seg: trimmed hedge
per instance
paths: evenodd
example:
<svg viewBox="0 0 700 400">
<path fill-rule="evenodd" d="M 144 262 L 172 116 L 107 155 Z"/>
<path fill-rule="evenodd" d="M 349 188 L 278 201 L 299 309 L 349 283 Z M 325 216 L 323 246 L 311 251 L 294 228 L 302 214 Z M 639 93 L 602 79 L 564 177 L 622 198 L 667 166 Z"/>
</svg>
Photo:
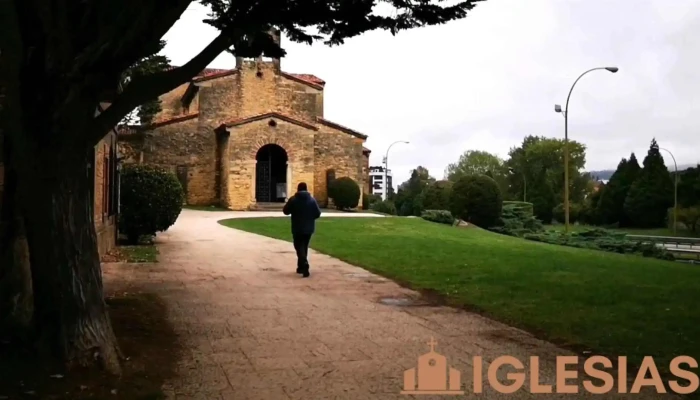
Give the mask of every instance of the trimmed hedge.
<svg viewBox="0 0 700 400">
<path fill-rule="evenodd" d="M 185 201 L 184 191 L 175 174 L 164 169 L 152 166 L 136 165 L 125 165 L 122 171 L 120 179 L 120 203 L 119 230 L 126 235 L 130 243 L 137 243 L 141 236 L 152 235 L 166 230 L 176 222 Z"/>
<path fill-rule="evenodd" d="M 373 203 L 370 207 L 371 210 L 384 214 L 395 215 L 397 214 L 397 210 L 395 204 L 390 200 L 385 201 L 381 200 L 380 201 Z"/>
<path fill-rule="evenodd" d="M 351 177 L 342 177 L 334 180 L 331 184 L 329 190 L 329 197 L 332 198 L 334 204 L 337 209 L 341 210 L 356 209 L 359 203 L 361 191 L 359 186 Z"/>
<path fill-rule="evenodd" d="M 453 225 L 455 220 L 451 212 L 447 210 L 424 210 L 421 216 L 425 220 L 438 223 Z"/>
</svg>

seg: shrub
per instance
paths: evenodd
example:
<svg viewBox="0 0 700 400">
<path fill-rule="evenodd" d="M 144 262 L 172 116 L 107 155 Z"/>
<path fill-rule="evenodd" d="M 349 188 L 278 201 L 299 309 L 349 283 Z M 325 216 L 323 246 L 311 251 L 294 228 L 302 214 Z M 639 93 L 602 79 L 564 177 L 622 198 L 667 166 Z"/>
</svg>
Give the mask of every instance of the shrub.
<svg viewBox="0 0 700 400">
<path fill-rule="evenodd" d="M 452 187 L 452 183 L 449 181 L 437 181 L 428 185 L 423 192 L 423 206 L 427 210 L 445 210 L 450 208 L 450 195 Z"/>
<path fill-rule="evenodd" d="M 497 225 L 502 211 L 502 196 L 498 185 L 495 180 L 485 175 L 475 176 L 462 176 L 453 186 L 450 198 L 451 211 L 455 217 L 472 223 L 480 227 L 488 228 Z"/>
<path fill-rule="evenodd" d="M 380 195 L 376 194 L 370 194 L 369 197 L 369 204 L 370 206 L 380 201 L 382 201 L 382 197 Z"/>
<path fill-rule="evenodd" d="M 396 207 L 394 203 L 389 200 L 384 201 L 379 201 L 371 205 L 372 210 L 377 212 L 392 215 L 396 215 L 397 213 Z"/>
<path fill-rule="evenodd" d="M 183 189 L 175 174 L 163 169 L 155 167 L 138 165 L 127 165 L 122 169 L 120 187 L 120 204 L 119 227 L 120 231 L 125 234 L 131 243 L 136 243 L 142 235 L 152 235 L 166 230 L 175 223 L 182 209 L 185 198 Z"/>
<path fill-rule="evenodd" d="M 445 224 L 452 225 L 455 219 L 450 211 L 446 210 L 424 210 L 421 216 L 424 219 L 428 221 Z"/>
<path fill-rule="evenodd" d="M 354 209 L 357 207 L 360 200 L 360 187 L 354 180 L 348 177 L 342 177 L 334 180 L 330 187 L 329 197 L 332 198 L 333 202 L 337 209 L 342 210 Z"/>
<path fill-rule="evenodd" d="M 362 209 L 364 210 L 368 210 L 369 208 L 370 203 L 369 196 L 367 193 L 363 193 L 362 196 Z"/>
<path fill-rule="evenodd" d="M 700 206 L 695 206 L 697 207 L 678 208 L 677 221 L 679 225 L 682 225 L 691 232 L 696 233 L 700 225 Z M 669 225 L 672 229 L 673 225 L 673 207 L 669 211 Z"/>
<path fill-rule="evenodd" d="M 673 255 L 664 248 L 660 247 L 653 243 L 645 243 L 628 239 L 626 233 L 610 231 L 599 228 L 592 229 L 579 232 L 573 232 L 568 235 L 560 231 L 551 230 L 543 233 L 527 233 L 523 235 L 524 239 L 565 246 L 583 248 L 626 254 L 632 254 L 672 261 L 674 259 Z"/>
<path fill-rule="evenodd" d="M 507 207 L 515 212 L 522 212 L 531 217 L 534 216 L 534 207 L 533 203 L 521 201 L 502 201 L 504 212 Z"/>
<path fill-rule="evenodd" d="M 577 222 L 580 218 L 581 211 L 583 207 L 577 204 L 570 204 L 569 209 L 569 222 L 572 224 Z M 565 214 L 564 205 L 565 204 L 561 203 L 555 207 L 552 211 L 553 218 L 557 221 L 561 223 L 565 223 Z"/>
<path fill-rule="evenodd" d="M 533 207 L 532 203 L 520 202 L 504 202 L 501 218 L 496 226 L 489 228 L 492 231 L 502 234 L 520 237 L 527 233 L 538 233 L 544 231 L 543 223 L 533 216 Z"/>
</svg>

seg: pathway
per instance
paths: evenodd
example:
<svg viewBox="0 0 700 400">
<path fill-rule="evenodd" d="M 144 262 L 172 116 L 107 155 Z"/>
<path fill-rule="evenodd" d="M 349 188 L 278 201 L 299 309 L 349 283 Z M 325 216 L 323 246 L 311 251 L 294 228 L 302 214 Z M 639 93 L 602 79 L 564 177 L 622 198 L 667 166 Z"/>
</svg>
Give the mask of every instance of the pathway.
<svg viewBox="0 0 700 400">
<path fill-rule="evenodd" d="M 414 397 L 401 394 L 404 370 L 415 367 L 418 356 L 427 352 L 431 338 L 437 342 L 436 351 L 447 357 L 447 364 L 460 371 L 467 394 L 458 398 L 478 398 L 472 393 L 474 356 L 481 355 L 487 362 L 500 355 L 512 355 L 526 362 L 533 355 L 541 356 L 541 383 L 555 383 L 553 357 L 569 353 L 520 331 L 473 314 L 444 307 L 421 305 L 418 294 L 392 282 L 330 257 L 313 252 L 310 256 L 312 276 L 304 280 L 295 273 L 295 256 L 292 244 L 223 227 L 215 222 L 223 218 L 262 215 L 258 213 L 213 212 L 184 210 L 177 223 L 160 237 L 160 263 L 155 266 L 125 265 L 106 268 L 107 281 L 114 275 L 127 279 L 153 281 L 170 308 L 168 315 L 187 350 L 178 368 L 179 378 L 166 385 L 165 391 L 173 399 L 309 399 L 405 399 Z M 486 384 L 481 399 L 528 399 L 536 397 L 524 390 L 512 395 L 498 394 Z M 581 393 L 572 395 L 540 395 L 536 398 L 576 399 L 589 397 Z M 383 304 L 379 299 L 414 299 L 417 304 Z M 635 395 L 633 399 L 661 399 L 659 394 Z M 618 399 L 626 396 L 610 395 L 590 397 Z M 447 396 L 416 396 L 415 398 L 451 398 Z M 329 218 L 349 214 L 325 214 Z M 507 370 L 499 374 L 504 383 Z"/>
</svg>

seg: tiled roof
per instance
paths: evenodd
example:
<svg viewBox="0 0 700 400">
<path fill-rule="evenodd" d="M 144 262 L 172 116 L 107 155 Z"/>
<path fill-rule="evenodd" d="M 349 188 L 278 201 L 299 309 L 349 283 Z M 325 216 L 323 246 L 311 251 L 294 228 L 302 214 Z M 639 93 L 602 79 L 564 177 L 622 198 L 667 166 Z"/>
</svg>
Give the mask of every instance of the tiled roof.
<svg viewBox="0 0 700 400">
<path fill-rule="evenodd" d="M 371 153 L 371 150 L 363 146 L 362 151 L 363 149 L 363 153 Z"/>
<path fill-rule="evenodd" d="M 320 123 L 330 127 L 344 132 L 361 139 L 367 139 L 367 135 L 365 135 L 359 132 L 338 124 L 320 117 L 316 117 L 317 121 Z"/>
<path fill-rule="evenodd" d="M 206 68 L 193 78 L 193 81 L 198 82 L 204 81 L 233 74 L 236 73 L 236 69 L 226 69 Z M 302 74 L 281 72 L 284 75 L 315 87 L 323 88 L 325 81 L 315 75 L 309 74 Z M 170 68 L 175 68 L 174 66 Z"/>
<path fill-rule="evenodd" d="M 318 130 L 317 127 L 309 123 L 293 117 L 281 113 L 275 112 L 269 112 L 267 113 L 261 114 L 249 117 L 241 118 L 231 121 L 222 124 L 222 126 L 229 127 L 240 125 L 269 118 L 275 118 L 294 124 L 313 130 Z"/>
</svg>

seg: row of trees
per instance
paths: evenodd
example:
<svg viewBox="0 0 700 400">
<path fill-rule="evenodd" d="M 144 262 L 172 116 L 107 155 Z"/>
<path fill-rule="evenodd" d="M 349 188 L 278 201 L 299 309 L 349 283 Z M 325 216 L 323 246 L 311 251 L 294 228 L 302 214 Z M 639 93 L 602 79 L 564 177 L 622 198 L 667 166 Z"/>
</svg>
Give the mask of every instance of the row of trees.
<svg viewBox="0 0 700 400">
<path fill-rule="evenodd" d="M 629 159 L 623 158 L 608 183 L 600 188 L 584 205 L 590 212 L 586 216 L 587 222 L 592 224 L 647 228 L 660 227 L 672 223 L 672 212 L 668 211 L 674 204 L 674 180 L 678 178 L 678 219 L 688 230 L 695 231 L 700 214 L 700 167 L 692 168 L 680 172 L 677 177 L 666 167 L 657 142 L 653 140 L 641 167 L 634 153 L 630 155 Z"/>
<path fill-rule="evenodd" d="M 560 139 L 534 136 L 527 136 L 520 145 L 510 150 L 508 159 L 504 160 L 493 154 L 476 150 L 468 150 L 455 162 L 446 167 L 444 180 L 435 179 L 425 167 L 420 166 L 413 170 L 409 180 L 399 185 L 397 193 L 389 198 L 394 202 L 398 215 L 420 215 L 424 209 L 449 209 L 443 188 L 449 187 L 463 177 L 485 175 L 490 177 L 498 184 L 504 200 L 532 202 L 535 216 L 544 223 L 550 223 L 554 220 L 563 222 L 564 209 L 562 201 L 564 196 L 564 141 Z M 668 210 L 673 204 L 674 189 L 673 176 L 666 167 L 657 142 L 653 140 L 641 167 L 633 153 L 629 159 L 623 159 L 606 186 L 587 173 L 583 171 L 586 159 L 586 146 L 575 141 L 569 141 L 570 160 L 569 164 L 570 194 L 570 220 L 599 225 L 614 225 L 645 228 L 650 227 L 662 227 L 667 221 Z M 696 206 L 700 205 L 700 169 L 692 168 L 679 175 L 678 197 L 681 208 L 678 219 L 691 229 L 695 228 Z"/>
<path fill-rule="evenodd" d="M 89 186 L 93 184 L 85 170 L 100 139 L 136 108 L 191 80 L 225 50 L 239 57 L 284 57 L 284 52 L 268 33 L 275 28 L 291 40 L 310 44 L 321 41 L 328 45 L 340 45 L 347 39 L 372 30 L 399 31 L 463 18 L 481 0 L 464 0 L 456 2 L 381 0 L 394 12 L 375 14 L 377 1 L 305 0 L 286 2 L 263 0 L 198 0 L 212 11 L 205 21 L 221 32 L 194 57 L 180 67 L 163 69 L 160 60 L 152 60 L 157 68 L 133 70 L 133 66 L 162 49 L 162 38 L 194 0 L 139 0 L 65 1 L 57 11 L 38 0 L 0 2 L 0 124 L 4 187 L 0 217 L 0 279 L 18 277 L 19 284 L 0 285 L 0 305 L 30 294 L 32 307 L 28 325 L 31 341 L 69 366 L 101 364 L 114 373 L 120 370 L 119 352 L 105 305 Z M 0 308 L 0 322 L 16 321 L 13 308 Z M 17 238 L 25 237 L 27 257 L 18 256 Z M 98 112 L 100 102 L 110 102 L 109 107 Z"/>
<path fill-rule="evenodd" d="M 496 181 L 504 200 L 519 200 L 533 202 L 535 215 L 544 222 L 551 222 L 553 218 L 553 210 L 563 197 L 564 170 L 563 165 L 563 140 L 536 136 L 527 136 L 521 145 L 510 150 L 509 159 L 504 160 L 488 152 L 473 150 L 466 151 L 455 163 L 449 164 L 445 171 L 445 179 L 440 181 L 431 176 L 426 168 L 420 166 L 413 171 L 409 180 L 399 185 L 396 195 L 392 199 L 395 203 L 399 215 L 420 215 L 421 211 L 438 207 L 433 201 L 431 192 L 423 193 L 425 188 L 431 187 L 431 183 L 438 182 L 443 186 L 456 183 L 461 177 L 485 175 Z M 581 172 L 585 163 L 585 146 L 575 141 L 570 141 L 570 168 L 569 175 L 572 183 L 570 197 L 574 202 L 582 202 L 595 186 L 591 176 Z"/>
</svg>

